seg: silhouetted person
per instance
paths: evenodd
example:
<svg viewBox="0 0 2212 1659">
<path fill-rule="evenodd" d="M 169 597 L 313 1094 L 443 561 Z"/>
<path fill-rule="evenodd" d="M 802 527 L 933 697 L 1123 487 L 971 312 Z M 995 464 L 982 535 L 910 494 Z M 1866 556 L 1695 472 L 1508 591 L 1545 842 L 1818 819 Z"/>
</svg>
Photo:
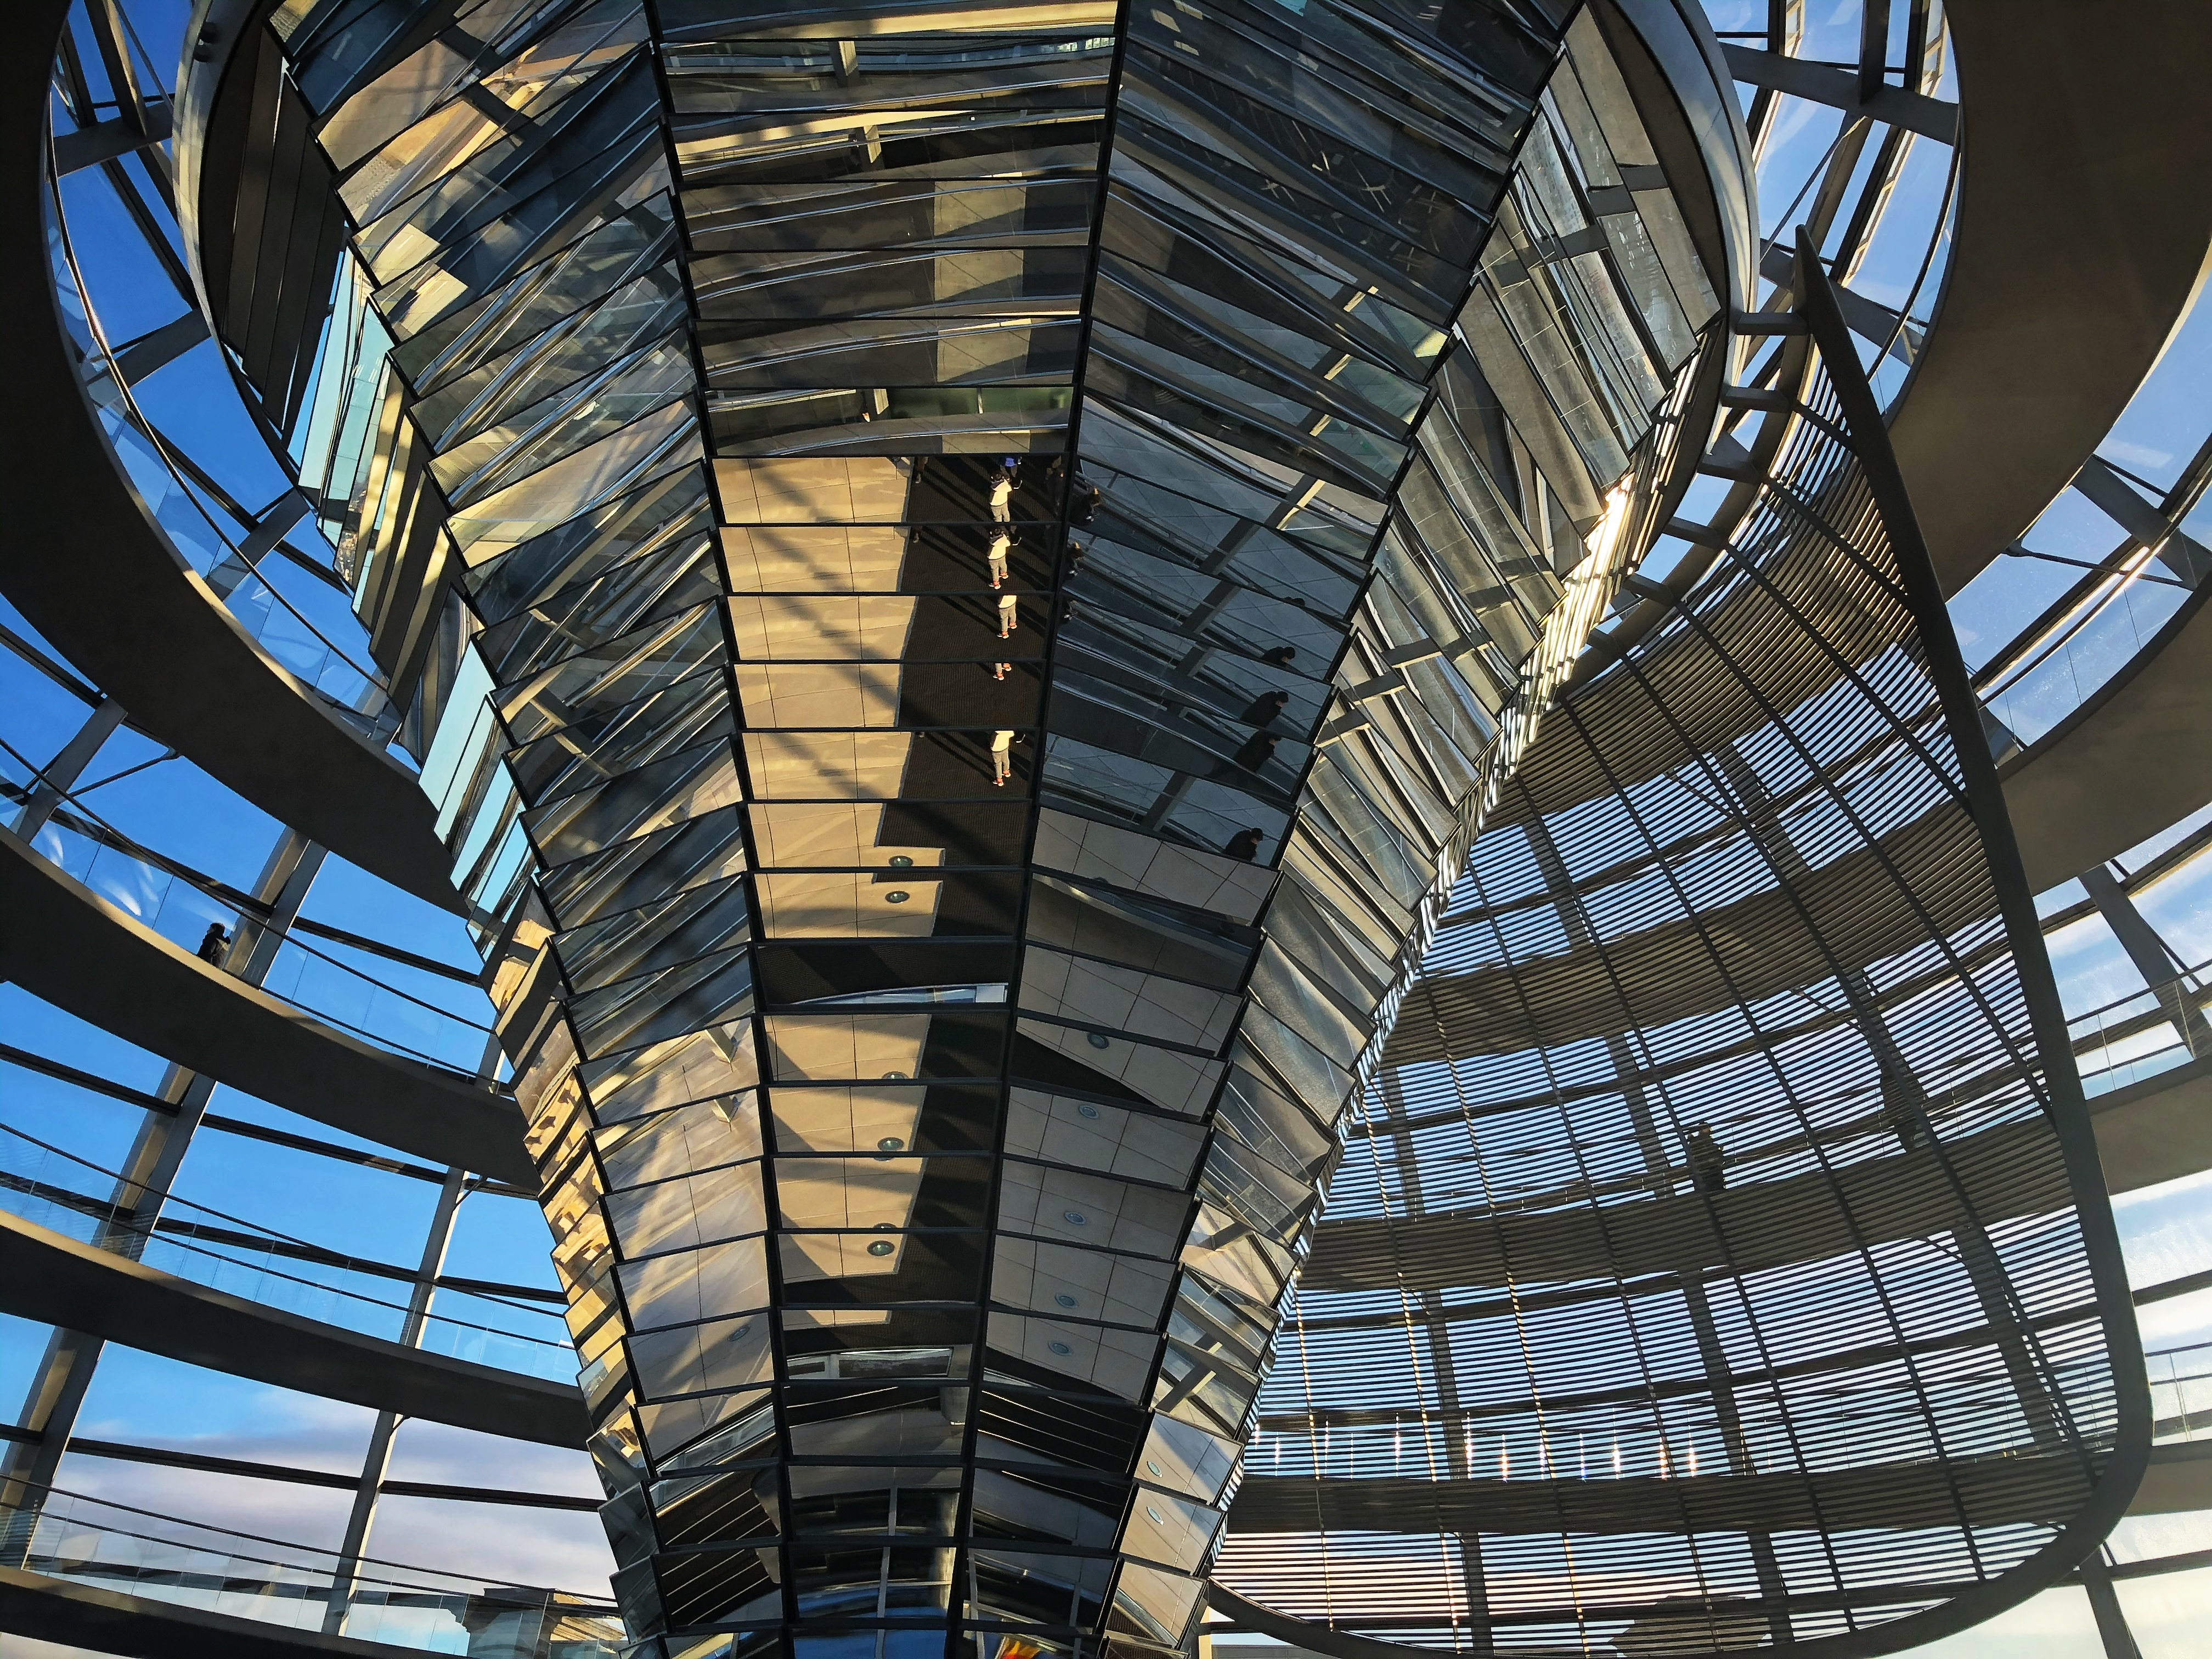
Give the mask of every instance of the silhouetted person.
<svg viewBox="0 0 2212 1659">
<path fill-rule="evenodd" d="M 1265 694 L 1253 702 L 1243 713 L 1242 718 L 1245 723 L 1261 727 L 1270 725 L 1284 713 L 1289 700 L 1289 694 L 1280 690 Z"/>
<path fill-rule="evenodd" d="M 1263 663 L 1276 666 L 1287 666 L 1295 659 L 1296 653 L 1294 647 L 1284 646 L 1271 650 L 1264 653 L 1260 659 Z"/>
<path fill-rule="evenodd" d="M 1256 827 L 1239 830 L 1222 848 L 1228 856 L 1245 861 L 1255 860 L 1264 840 L 1264 832 Z"/>
<path fill-rule="evenodd" d="M 223 954 L 229 942 L 229 937 L 220 923 L 210 923 L 198 949 L 198 957 L 211 964 L 222 966 Z"/>
<path fill-rule="evenodd" d="M 1256 772 L 1272 757 L 1279 740 L 1275 735 L 1259 732 L 1247 740 L 1233 757 L 1234 763 L 1243 769 Z"/>
<path fill-rule="evenodd" d="M 1907 1088 L 1898 1086 L 1885 1079 L 1883 1089 L 1884 1103 L 1879 1117 L 1882 1126 L 1895 1134 L 1901 1152 L 1911 1152 L 1928 1129 L 1923 1109 Z"/>
<path fill-rule="evenodd" d="M 1103 501 L 1103 491 L 1079 472 L 1073 481 L 1074 494 L 1070 510 L 1070 521 L 1075 525 L 1085 527 L 1091 526 Z"/>
<path fill-rule="evenodd" d="M 1694 1188 L 1700 1193 L 1710 1194 L 1723 1191 L 1727 1183 L 1724 1152 L 1707 1125 L 1701 1123 L 1694 1124 L 1685 1135 L 1685 1143 Z"/>
</svg>

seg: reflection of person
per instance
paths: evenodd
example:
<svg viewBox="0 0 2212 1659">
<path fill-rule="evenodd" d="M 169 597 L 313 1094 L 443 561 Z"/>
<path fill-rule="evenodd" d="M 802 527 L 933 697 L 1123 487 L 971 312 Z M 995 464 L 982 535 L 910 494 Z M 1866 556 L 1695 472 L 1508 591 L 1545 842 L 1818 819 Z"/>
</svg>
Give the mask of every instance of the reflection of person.
<svg viewBox="0 0 2212 1659">
<path fill-rule="evenodd" d="M 1272 734 L 1260 732 L 1246 741 L 1233 757 L 1236 765 L 1247 770 L 1256 772 L 1273 754 L 1279 739 Z"/>
<path fill-rule="evenodd" d="M 1011 501 L 1014 483 L 1010 474 L 1001 471 L 994 479 L 990 488 L 989 504 L 993 520 L 1000 523 L 1009 522 L 1011 519 Z"/>
<path fill-rule="evenodd" d="M 994 679 L 1004 681 L 1011 671 L 1012 663 L 1000 661 L 994 664 Z"/>
<path fill-rule="evenodd" d="M 1092 523 L 1103 498 L 1103 490 L 1078 472 L 1074 480 L 1074 496 L 1070 511 L 1070 522 L 1080 526 L 1088 526 Z"/>
<path fill-rule="evenodd" d="M 1000 626 L 999 638 L 1007 638 L 1018 626 L 1017 595 L 1005 592 L 998 600 L 998 611 Z"/>
<path fill-rule="evenodd" d="M 1246 861 L 1255 860 L 1264 839 L 1264 833 L 1260 828 L 1253 827 L 1240 830 L 1225 844 L 1223 850 L 1229 856 Z"/>
<path fill-rule="evenodd" d="M 1723 1191 L 1727 1183 L 1724 1153 L 1708 1126 L 1702 1122 L 1692 1125 L 1685 1136 L 1685 1143 L 1693 1184 L 1699 1193 L 1711 1194 Z"/>
<path fill-rule="evenodd" d="M 1013 544 L 1012 537 L 1003 529 L 994 534 L 987 553 L 992 588 L 998 589 L 1008 575 L 1008 556 Z"/>
<path fill-rule="evenodd" d="M 1002 787 L 1011 775 L 1011 746 L 1015 734 L 1012 729 L 999 729 L 994 733 L 991 747 L 994 785 Z"/>
<path fill-rule="evenodd" d="M 228 935 L 220 923 L 210 923 L 196 952 L 201 959 L 211 964 L 221 965 L 224 951 L 229 942 Z"/>
<path fill-rule="evenodd" d="M 1283 714 L 1289 700 L 1289 694 L 1280 690 L 1263 695 L 1254 701 L 1246 709 L 1242 716 L 1243 722 L 1265 728 Z"/>
<path fill-rule="evenodd" d="M 1268 665 L 1277 666 L 1288 666 L 1297 655 L 1294 647 L 1284 646 L 1271 650 L 1262 654 L 1261 660 Z"/>
</svg>

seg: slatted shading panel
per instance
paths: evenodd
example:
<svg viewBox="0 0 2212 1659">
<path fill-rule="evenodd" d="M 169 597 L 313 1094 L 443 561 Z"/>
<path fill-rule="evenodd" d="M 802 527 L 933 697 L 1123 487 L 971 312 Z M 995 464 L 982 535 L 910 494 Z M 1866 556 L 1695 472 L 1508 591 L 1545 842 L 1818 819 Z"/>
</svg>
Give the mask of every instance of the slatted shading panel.
<svg viewBox="0 0 2212 1659">
<path fill-rule="evenodd" d="M 2119 1513 L 2142 1468 L 2146 1431 L 2133 1320 L 2054 990 L 1954 641 L 1856 356 L 1820 272 L 1800 257 L 1803 308 L 1776 380 L 1796 412 L 1756 502 L 1718 568 L 1662 626 L 1583 684 L 1547 719 L 1525 772 L 1584 782 L 1566 803 L 1509 785 L 1365 1093 L 1297 1291 L 1220 1571 L 1235 1589 L 1276 1609 L 1405 1642 L 1508 1651 L 1681 1653 L 1817 1640 L 1829 1652 L 1887 1650 L 1981 1618 L 2062 1573 Z"/>
</svg>

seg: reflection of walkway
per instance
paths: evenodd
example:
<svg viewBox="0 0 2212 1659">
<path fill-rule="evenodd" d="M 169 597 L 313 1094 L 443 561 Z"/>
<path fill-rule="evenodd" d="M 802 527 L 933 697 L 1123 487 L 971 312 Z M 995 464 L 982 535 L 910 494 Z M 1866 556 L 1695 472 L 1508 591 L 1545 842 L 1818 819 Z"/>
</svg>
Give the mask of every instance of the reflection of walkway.
<svg viewBox="0 0 2212 1659">
<path fill-rule="evenodd" d="M 271 1103 L 444 1166 L 459 1165 L 534 1190 L 538 1177 L 522 1147 L 520 1115 L 512 1100 L 361 1041 L 209 964 L 130 917 L 5 833 L 0 833 L 0 902 L 10 921 L 0 940 L 0 970 L 29 992 L 137 1045 Z"/>
</svg>

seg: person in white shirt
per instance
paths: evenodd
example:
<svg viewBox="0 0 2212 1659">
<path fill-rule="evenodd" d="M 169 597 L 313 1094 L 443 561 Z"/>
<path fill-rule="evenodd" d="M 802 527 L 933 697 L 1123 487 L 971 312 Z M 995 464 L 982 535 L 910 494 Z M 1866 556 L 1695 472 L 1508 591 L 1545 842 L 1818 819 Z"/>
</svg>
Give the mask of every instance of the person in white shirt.
<svg viewBox="0 0 2212 1659">
<path fill-rule="evenodd" d="M 992 586 L 995 590 L 1001 586 L 1008 574 L 1008 558 L 1013 544 L 1012 538 L 1007 532 L 1001 530 L 995 533 L 987 553 Z"/>
<path fill-rule="evenodd" d="M 990 510 L 994 520 L 1002 524 L 1011 520 L 1011 501 L 1013 491 L 1013 482 L 1011 475 L 1001 471 L 992 484 L 989 495 Z"/>
<path fill-rule="evenodd" d="M 1000 637 L 1003 639 L 1010 636 L 1018 626 L 1018 597 L 1012 593 L 1003 593 L 998 602 L 998 611 L 1000 625 Z"/>
<path fill-rule="evenodd" d="M 1015 734 L 1012 729 L 999 729 L 994 733 L 991 747 L 995 786 L 1002 787 L 1011 775 L 1011 748 Z"/>
</svg>

